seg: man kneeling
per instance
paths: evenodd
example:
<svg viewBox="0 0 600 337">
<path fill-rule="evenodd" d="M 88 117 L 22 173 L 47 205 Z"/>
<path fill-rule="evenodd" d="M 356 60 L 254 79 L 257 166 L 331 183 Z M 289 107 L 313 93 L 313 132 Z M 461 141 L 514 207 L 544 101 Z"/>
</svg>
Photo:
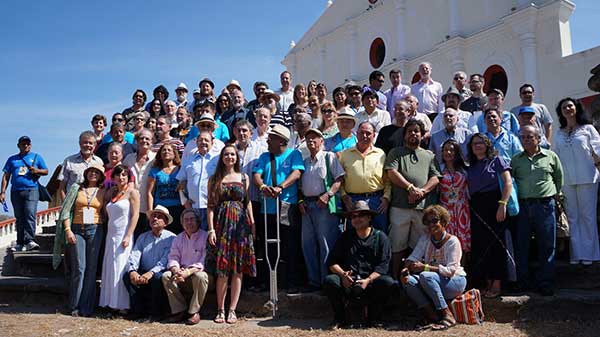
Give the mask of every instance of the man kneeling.
<svg viewBox="0 0 600 337">
<path fill-rule="evenodd" d="M 128 272 L 124 274 L 123 280 L 130 297 L 131 308 L 130 319 L 137 319 L 150 314 L 155 321 L 163 315 L 166 304 L 166 296 L 161 279 L 167 264 L 167 259 L 175 234 L 163 228 L 172 223 L 173 219 L 167 208 L 158 205 L 149 213 L 149 217 L 151 230 L 143 233 L 137 239 L 128 260 Z"/>
<path fill-rule="evenodd" d="M 378 213 L 370 209 L 366 201 L 357 201 L 353 209 L 346 214 L 351 218 L 353 229 L 348 230 L 341 235 L 328 259 L 329 270 L 333 273 L 326 277 L 323 287 L 331 303 L 334 313 L 334 321 L 331 327 L 336 328 L 342 325 L 357 323 L 346 317 L 346 302 L 351 306 L 359 305 L 364 309 L 367 305 L 366 318 L 368 325 L 376 326 L 381 324 L 381 318 L 385 299 L 389 297 L 394 283 L 393 279 L 388 275 L 391 256 L 391 247 L 387 236 L 382 232 L 373 228 L 371 221 Z"/>
<path fill-rule="evenodd" d="M 163 273 L 162 281 L 167 293 L 172 315 L 166 322 L 175 323 L 183 321 L 186 317 L 186 308 L 188 318 L 185 324 L 194 325 L 200 322 L 199 312 L 202 305 L 208 288 L 209 280 L 208 275 L 204 270 L 204 263 L 206 252 L 207 232 L 200 229 L 200 217 L 193 209 L 185 209 L 181 215 L 181 220 L 184 230 L 173 241 L 168 258 L 168 270 Z M 189 303 L 181 291 L 193 293 Z"/>
</svg>

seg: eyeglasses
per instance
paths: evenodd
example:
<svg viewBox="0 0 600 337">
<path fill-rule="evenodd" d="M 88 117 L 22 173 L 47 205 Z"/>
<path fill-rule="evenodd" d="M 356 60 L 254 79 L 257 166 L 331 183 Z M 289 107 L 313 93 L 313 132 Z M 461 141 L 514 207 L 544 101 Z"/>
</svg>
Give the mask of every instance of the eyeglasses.
<svg viewBox="0 0 600 337">
<path fill-rule="evenodd" d="M 145 119 L 143 118 L 135 118 L 136 121 L 145 121 Z"/>
<path fill-rule="evenodd" d="M 124 121 L 124 118 L 113 118 L 112 120 L 113 122 L 116 121 Z"/>
<path fill-rule="evenodd" d="M 533 94 L 533 91 L 522 91 L 521 94 L 524 95 L 529 94 Z"/>
<path fill-rule="evenodd" d="M 466 78 L 462 77 L 457 77 L 459 76 L 455 77 L 454 76 L 454 80 L 462 80 Z"/>
<path fill-rule="evenodd" d="M 433 218 L 425 219 L 423 221 L 425 225 L 430 225 L 438 223 L 440 219 L 436 217 L 431 217 Z"/>
<path fill-rule="evenodd" d="M 135 95 L 134 98 L 143 98 L 143 96 L 141 95 Z"/>
<path fill-rule="evenodd" d="M 323 113 L 334 113 L 335 111 L 336 110 L 328 109 L 327 110 L 323 110 Z"/>
</svg>

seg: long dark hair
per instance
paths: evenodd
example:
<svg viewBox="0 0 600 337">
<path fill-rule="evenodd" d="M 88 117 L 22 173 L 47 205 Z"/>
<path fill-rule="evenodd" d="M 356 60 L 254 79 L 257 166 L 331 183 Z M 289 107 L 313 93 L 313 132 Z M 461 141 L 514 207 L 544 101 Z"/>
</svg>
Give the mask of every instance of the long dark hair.
<svg viewBox="0 0 600 337">
<path fill-rule="evenodd" d="M 234 152 L 236 156 L 236 161 L 233 168 L 235 173 L 241 173 L 239 155 L 236 148 L 234 144 L 229 144 L 224 146 L 220 153 L 219 158 L 215 172 L 209 179 L 208 186 L 208 190 L 212 197 L 215 202 L 217 201 L 221 193 L 221 184 L 225 174 L 225 166 L 223 162 L 223 155 L 226 149 L 231 148 Z"/>
<path fill-rule="evenodd" d="M 348 96 L 343 87 L 336 87 L 333 92 L 332 95 L 334 105 L 336 109 L 340 109 L 341 107 L 342 106 L 338 106 L 338 104 L 335 98 L 336 94 L 340 92 L 343 92 L 346 97 L 346 99 L 344 103 L 346 106 L 348 103 Z"/>
<path fill-rule="evenodd" d="M 576 109 L 576 113 L 575 117 L 576 119 L 576 123 L 580 125 L 591 124 L 590 120 L 586 117 L 582 106 L 580 102 L 570 97 L 567 97 L 560 100 L 557 105 L 556 109 L 556 113 L 559 119 L 560 128 L 562 129 L 567 126 L 567 122 L 565 118 L 562 113 L 562 106 L 564 102 L 570 101 L 574 103 Z"/>
<path fill-rule="evenodd" d="M 180 166 L 181 162 L 178 151 L 175 145 L 170 143 L 166 143 L 161 146 L 156 155 L 154 163 L 154 167 L 159 167 L 157 168 L 163 169 L 165 164 L 163 161 L 161 153 L 163 149 L 167 146 L 171 147 L 174 153 L 174 157 L 173 162 L 176 166 Z"/>
<path fill-rule="evenodd" d="M 486 158 L 493 159 L 497 155 L 497 151 L 494 148 L 490 140 L 487 136 L 482 133 L 477 133 L 473 135 L 469 141 L 468 146 L 468 162 L 472 165 L 478 160 L 472 149 L 472 143 L 476 137 L 480 138 L 484 143 L 486 147 Z"/>
<path fill-rule="evenodd" d="M 219 116 L 220 116 L 227 111 L 222 111 L 220 106 L 219 101 L 223 98 L 225 98 L 228 102 L 229 109 L 231 109 L 232 105 L 232 101 L 230 96 L 225 94 L 222 94 L 218 96 L 216 101 L 215 103 L 215 107 L 216 115 Z"/>
<path fill-rule="evenodd" d="M 453 159 L 453 163 L 455 171 L 464 171 L 466 166 L 464 161 L 463 158 L 462 151 L 459 144 L 453 139 L 448 139 L 443 143 L 441 147 L 442 151 L 442 161 L 444 161 L 443 158 L 443 151 L 444 147 L 448 144 L 453 146 L 455 150 L 455 155 Z"/>
</svg>

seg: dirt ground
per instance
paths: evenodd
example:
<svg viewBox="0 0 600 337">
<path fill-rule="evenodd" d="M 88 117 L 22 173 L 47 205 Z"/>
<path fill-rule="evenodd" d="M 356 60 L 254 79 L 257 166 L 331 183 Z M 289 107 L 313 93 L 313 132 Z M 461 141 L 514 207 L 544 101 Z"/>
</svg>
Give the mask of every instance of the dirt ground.
<svg viewBox="0 0 600 337">
<path fill-rule="evenodd" d="M 235 325 L 219 325 L 211 322 L 212 317 L 204 317 L 199 325 L 191 327 L 179 324 L 145 323 L 128 321 L 120 318 L 74 318 L 57 312 L 55 308 L 37 308 L 15 305 L 0 305 L 0 335 L 8 337 L 51 336 L 79 336 L 83 337 L 120 336 L 128 337 L 141 336 L 250 336 L 254 337 L 265 336 L 273 337 L 300 336 L 422 336 L 430 335 L 435 336 L 549 336 L 565 337 L 572 336 L 598 336 L 600 329 L 600 306 L 566 303 L 550 307 L 522 308 L 519 320 L 511 323 L 486 322 L 481 325 L 459 325 L 447 331 L 435 332 L 430 331 L 414 332 L 399 324 L 390 324 L 384 329 L 346 330 L 331 331 L 326 329 L 328 321 L 324 319 L 320 320 L 279 319 L 243 319 Z"/>
</svg>

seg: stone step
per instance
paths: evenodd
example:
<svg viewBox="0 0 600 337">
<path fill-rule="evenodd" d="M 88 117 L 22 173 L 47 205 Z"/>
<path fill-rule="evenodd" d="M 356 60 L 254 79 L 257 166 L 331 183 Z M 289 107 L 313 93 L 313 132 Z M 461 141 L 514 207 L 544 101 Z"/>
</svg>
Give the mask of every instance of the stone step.
<svg viewBox="0 0 600 337">
<path fill-rule="evenodd" d="M 56 225 L 51 225 L 53 226 L 43 226 L 42 229 L 42 233 L 45 234 L 55 234 L 56 232 Z"/>
<path fill-rule="evenodd" d="M 54 242 L 55 238 L 55 234 L 51 233 L 52 234 L 46 234 L 42 233 L 40 234 L 36 234 L 34 241 L 40 245 L 40 251 L 52 251 L 53 249 Z"/>
<path fill-rule="evenodd" d="M 52 267 L 52 253 L 48 251 L 39 251 L 15 252 L 13 254 L 14 267 L 17 275 L 31 277 L 43 277 L 60 276 L 64 275 L 62 264 L 55 271 Z"/>
</svg>

